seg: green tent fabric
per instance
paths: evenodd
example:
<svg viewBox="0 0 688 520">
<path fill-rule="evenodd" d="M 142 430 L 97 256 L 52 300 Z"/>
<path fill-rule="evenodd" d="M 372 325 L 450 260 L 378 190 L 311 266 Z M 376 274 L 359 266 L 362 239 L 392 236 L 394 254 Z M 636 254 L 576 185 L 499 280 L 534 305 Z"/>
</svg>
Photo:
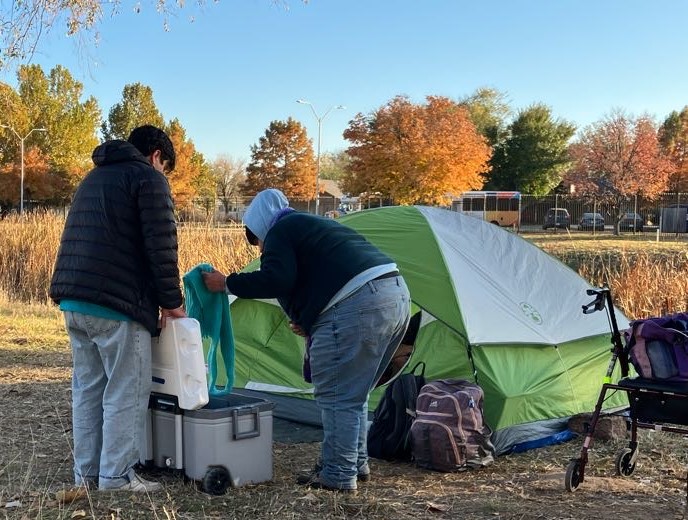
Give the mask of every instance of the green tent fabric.
<svg viewBox="0 0 688 520">
<path fill-rule="evenodd" d="M 500 454 L 518 445 L 562 431 L 569 416 L 594 409 L 610 357 L 610 330 L 605 312 L 583 315 L 580 307 L 590 300 L 585 291 L 592 287 L 571 269 L 521 237 L 495 225 L 449 210 L 419 206 L 376 208 L 346 215 L 338 221 L 355 229 L 395 260 L 409 287 L 413 303 L 422 310 L 422 321 L 409 367 L 422 360 L 426 362 L 426 379 L 461 378 L 476 380 L 485 390 L 485 415 Z M 275 414 L 299 420 L 318 421 L 312 401 L 312 387 L 301 378 L 302 339 L 292 334 L 277 302 L 234 299 L 231 304 L 237 350 L 236 387 L 278 402 Z M 616 395 L 605 403 L 606 409 L 622 406 L 625 396 Z M 384 389 L 377 389 L 370 398 L 370 410 L 374 410 Z M 616 315 L 622 329 L 628 321 L 619 310 Z M 245 269 L 250 270 L 259 267 L 256 261 Z"/>
<path fill-rule="evenodd" d="M 223 293 L 213 293 L 207 290 L 203 281 L 201 273 L 212 271 L 213 267 L 208 264 L 199 264 L 183 276 L 186 301 L 186 309 L 188 316 L 197 319 L 200 325 L 209 377 L 209 393 L 214 396 L 230 394 L 234 385 L 235 371 L 235 347 L 232 323 L 227 296 Z"/>
</svg>

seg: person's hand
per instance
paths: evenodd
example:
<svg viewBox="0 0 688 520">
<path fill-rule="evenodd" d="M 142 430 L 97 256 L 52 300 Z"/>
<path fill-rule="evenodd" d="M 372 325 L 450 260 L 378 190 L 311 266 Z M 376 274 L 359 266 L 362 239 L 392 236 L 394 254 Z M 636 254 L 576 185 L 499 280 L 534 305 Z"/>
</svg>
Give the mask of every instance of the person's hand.
<svg viewBox="0 0 688 520">
<path fill-rule="evenodd" d="M 291 331 L 300 336 L 305 337 L 306 335 L 305 331 L 298 325 L 295 323 L 290 321 L 289 324 Z"/>
<path fill-rule="evenodd" d="M 167 309 L 161 308 L 160 317 L 160 324 L 161 328 L 165 327 L 168 318 L 179 318 L 188 317 L 182 305 L 175 309 Z"/>
<path fill-rule="evenodd" d="M 206 288 L 211 292 L 226 292 L 226 277 L 221 271 L 214 270 L 210 272 L 201 272 Z"/>
</svg>

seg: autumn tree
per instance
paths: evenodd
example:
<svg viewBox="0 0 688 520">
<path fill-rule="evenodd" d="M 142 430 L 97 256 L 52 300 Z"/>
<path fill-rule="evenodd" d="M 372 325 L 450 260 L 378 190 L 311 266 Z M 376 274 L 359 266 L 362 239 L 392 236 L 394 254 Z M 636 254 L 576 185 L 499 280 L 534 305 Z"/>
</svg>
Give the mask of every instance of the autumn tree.
<svg viewBox="0 0 688 520">
<path fill-rule="evenodd" d="M 0 114 L 2 114 L 2 119 L 0 123 L 7 125 L 9 122 L 14 127 L 22 129 L 29 128 L 30 124 L 28 116 L 28 112 L 19 95 L 10 85 L 0 82 Z M 15 137 L 9 129 L 0 127 L 0 161 L 0 165 L 12 160 L 19 152 Z"/>
<path fill-rule="evenodd" d="M 514 121 L 508 126 L 506 138 L 495 147 L 490 163 L 490 169 L 486 176 L 486 188 L 498 190 L 514 190 L 535 195 L 546 195 L 560 183 L 569 165 L 568 144 L 575 131 L 575 126 L 563 120 L 553 118 L 550 108 L 542 104 L 535 104 L 520 111 Z"/>
<path fill-rule="evenodd" d="M 232 205 L 232 201 L 236 199 L 240 194 L 241 186 L 246 177 L 246 162 L 227 155 L 220 155 L 210 164 L 210 171 L 215 183 L 215 194 L 221 199 L 225 213 L 228 214 Z"/>
<path fill-rule="evenodd" d="M 138 83 L 124 85 L 121 102 L 117 103 L 110 109 L 107 120 L 102 123 L 102 132 L 105 140 L 116 139 L 126 140 L 133 129 L 144 124 L 149 124 L 160 128 L 164 127 L 164 120 L 155 103 L 151 87 Z"/>
<path fill-rule="evenodd" d="M 617 225 L 623 214 L 622 204 L 628 197 L 639 195 L 649 199 L 655 198 L 666 189 L 669 176 L 673 168 L 671 163 L 662 151 L 654 122 L 648 116 L 632 117 L 621 111 L 617 111 L 586 128 L 576 142 L 571 145 L 570 152 L 574 162 L 567 179 L 576 186 L 576 192 L 608 201 L 617 211 Z"/>
<path fill-rule="evenodd" d="M 174 146 L 176 157 L 176 162 L 174 170 L 167 174 L 175 204 L 181 207 L 190 205 L 197 194 L 199 189 L 203 190 L 204 182 L 211 182 L 207 172 L 209 168 L 202 154 L 197 151 L 192 140 L 187 138 L 185 129 L 176 117 L 164 128 Z"/>
<path fill-rule="evenodd" d="M 258 144 L 251 146 L 251 158 L 247 168 L 246 180 L 242 187 L 243 194 L 252 195 L 266 188 L 280 188 L 288 198 L 312 200 L 315 196 L 315 183 L 316 167 L 312 144 L 303 125 L 290 117 L 287 121 L 272 121 L 264 135 L 260 137 Z"/>
<path fill-rule="evenodd" d="M 490 156 L 490 149 L 484 137 L 478 133 L 465 107 L 444 97 L 427 96 L 425 105 L 413 104 L 407 97 L 398 96 L 369 115 L 357 114 L 344 132 L 344 137 L 352 143 L 347 152 L 352 160 L 343 181 L 343 190 L 351 194 L 370 193 L 379 193 L 401 204 L 427 203 L 432 204 L 447 204 L 451 196 L 472 189 L 479 189 L 482 185 L 481 174 L 485 169 Z"/>
<path fill-rule="evenodd" d="M 676 192 L 684 192 L 688 191 L 688 105 L 681 112 L 673 111 L 664 121 L 659 129 L 659 140 L 662 150 L 672 162 L 674 169 L 669 178 L 668 185 L 668 190 Z"/>
<path fill-rule="evenodd" d="M 496 89 L 487 87 L 482 87 L 477 89 L 474 93 L 460 100 L 459 104 L 465 107 L 468 111 L 470 117 L 478 132 L 486 138 L 489 145 L 493 147 L 505 137 L 509 119 L 512 113 L 506 94 Z"/>
</svg>

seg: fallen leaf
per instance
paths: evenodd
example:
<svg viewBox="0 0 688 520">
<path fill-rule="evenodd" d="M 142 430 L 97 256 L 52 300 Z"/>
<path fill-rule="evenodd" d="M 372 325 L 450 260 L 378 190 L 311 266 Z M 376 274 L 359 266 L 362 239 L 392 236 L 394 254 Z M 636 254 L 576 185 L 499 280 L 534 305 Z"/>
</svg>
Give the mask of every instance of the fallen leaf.
<svg viewBox="0 0 688 520">
<path fill-rule="evenodd" d="M 72 519 L 76 518 L 84 518 L 88 515 L 87 514 L 85 510 L 75 510 L 71 515 L 70 519 L 71 517 Z"/>
<path fill-rule="evenodd" d="M 85 487 L 78 487 L 59 491 L 56 493 L 55 498 L 59 503 L 63 503 L 67 504 L 86 497 L 87 495 L 87 491 Z"/>
</svg>

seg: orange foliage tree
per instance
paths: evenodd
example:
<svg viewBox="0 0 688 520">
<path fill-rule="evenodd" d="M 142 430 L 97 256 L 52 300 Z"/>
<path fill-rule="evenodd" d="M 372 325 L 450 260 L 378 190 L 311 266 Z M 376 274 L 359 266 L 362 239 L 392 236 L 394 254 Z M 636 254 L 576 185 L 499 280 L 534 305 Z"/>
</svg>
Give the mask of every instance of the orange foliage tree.
<svg viewBox="0 0 688 520">
<path fill-rule="evenodd" d="M 586 195 L 591 195 L 608 200 L 617 210 L 619 220 L 621 217 L 621 203 L 630 196 L 640 195 L 650 199 L 655 198 L 666 189 L 669 176 L 674 168 L 660 148 L 657 130 L 653 121 L 647 116 L 635 118 L 618 111 L 585 129 L 579 140 L 571 145 L 570 149 L 573 165 L 567 176 L 568 182 L 575 184 L 576 192 Z"/>
<path fill-rule="evenodd" d="M 246 169 L 247 175 L 241 191 L 246 195 L 252 195 L 266 188 L 280 188 L 288 198 L 313 200 L 315 193 L 315 180 L 316 168 L 312 144 L 308 138 L 305 128 L 296 120 L 290 118 L 286 121 L 272 121 L 257 145 L 251 145 L 251 159 Z"/>
<path fill-rule="evenodd" d="M 187 139 L 185 130 L 176 118 L 169 123 L 166 129 L 175 149 L 176 159 L 175 169 L 167 175 L 175 204 L 179 207 L 189 206 L 197 193 L 198 184 L 197 180 L 201 177 L 208 168 L 204 158 L 196 149 L 192 140 Z"/>
<path fill-rule="evenodd" d="M 670 176 L 669 181 L 668 189 L 677 192 L 684 192 L 688 191 L 688 105 L 680 112 L 673 111 L 665 120 L 662 124 L 659 130 L 659 137 L 662 148 L 673 163 L 674 170 Z"/>
<path fill-rule="evenodd" d="M 447 204 L 452 196 L 468 190 L 479 189 L 484 184 L 481 175 L 485 170 L 491 155 L 491 149 L 483 136 L 478 133 L 465 107 L 445 97 L 427 96 L 425 105 L 412 104 L 407 97 L 399 96 L 367 116 L 358 113 L 344 132 L 344 137 L 353 144 L 346 150 L 351 160 L 342 182 L 344 191 L 354 194 L 379 192 L 400 204 L 424 203 L 429 204 Z"/>
<path fill-rule="evenodd" d="M 24 164 L 24 202 L 33 200 L 46 201 L 57 201 L 59 197 L 66 189 L 66 180 L 51 167 L 47 158 L 38 147 L 30 147 L 25 151 Z M 0 205 L 4 207 L 19 204 L 21 179 L 21 160 L 18 156 L 14 161 L 7 163 L 0 168 Z"/>
</svg>

